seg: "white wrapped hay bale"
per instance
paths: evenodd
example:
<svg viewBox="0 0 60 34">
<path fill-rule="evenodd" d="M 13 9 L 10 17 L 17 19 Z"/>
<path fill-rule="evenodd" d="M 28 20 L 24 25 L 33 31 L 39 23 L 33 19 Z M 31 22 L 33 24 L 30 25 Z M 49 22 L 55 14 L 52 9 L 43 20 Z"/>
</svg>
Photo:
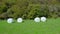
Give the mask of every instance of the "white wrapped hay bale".
<svg viewBox="0 0 60 34">
<path fill-rule="evenodd" d="M 8 18 L 10 19 L 7 19 L 8 24 L 9 23 L 13 23 L 14 22 L 13 18 Z"/>
<path fill-rule="evenodd" d="M 44 22 L 46 22 L 46 17 L 41 17 L 41 21 Z"/>
<path fill-rule="evenodd" d="M 40 22 L 40 18 L 38 17 L 37 17 L 33 20 L 36 22 Z"/>
<path fill-rule="evenodd" d="M 19 23 L 23 22 L 23 19 L 22 18 L 18 18 L 17 21 Z"/>
</svg>

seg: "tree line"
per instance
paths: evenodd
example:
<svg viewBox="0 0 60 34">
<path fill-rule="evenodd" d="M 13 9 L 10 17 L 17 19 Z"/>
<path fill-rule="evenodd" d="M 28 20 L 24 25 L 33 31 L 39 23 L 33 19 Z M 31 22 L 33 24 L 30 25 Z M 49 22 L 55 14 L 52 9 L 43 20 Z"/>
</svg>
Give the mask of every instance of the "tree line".
<svg viewBox="0 0 60 34">
<path fill-rule="evenodd" d="M 15 19 L 19 17 L 26 19 L 34 19 L 32 18 L 44 16 L 48 18 L 55 18 L 60 17 L 60 0 L 0 0 L 0 19 L 15 18 Z"/>
</svg>

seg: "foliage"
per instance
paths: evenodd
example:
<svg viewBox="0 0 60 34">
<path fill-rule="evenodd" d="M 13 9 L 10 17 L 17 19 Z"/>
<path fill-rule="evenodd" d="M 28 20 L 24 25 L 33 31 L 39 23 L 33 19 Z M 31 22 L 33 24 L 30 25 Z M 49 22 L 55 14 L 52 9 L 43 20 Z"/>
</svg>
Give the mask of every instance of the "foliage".
<svg viewBox="0 0 60 34">
<path fill-rule="evenodd" d="M 3 17 L 4 18 L 11 17 L 16 18 L 21 17 L 25 19 L 32 19 L 38 16 L 39 17 L 44 16 L 49 18 L 53 17 L 51 18 L 55 18 L 60 17 L 60 1 L 58 0 L 0 0 L 0 14 L 1 16 L 0 17 L 1 19 L 4 14 L 5 17 Z"/>
</svg>

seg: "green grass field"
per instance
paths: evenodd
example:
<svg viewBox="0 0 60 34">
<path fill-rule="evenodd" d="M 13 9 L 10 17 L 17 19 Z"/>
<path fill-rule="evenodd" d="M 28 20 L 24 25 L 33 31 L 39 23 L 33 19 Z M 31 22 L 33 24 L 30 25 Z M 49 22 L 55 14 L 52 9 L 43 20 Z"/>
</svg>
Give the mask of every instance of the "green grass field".
<svg viewBox="0 0 60 34">
<path fill-rule="evenodd" d="M 47 21 L 45 22 L 41 22 L 37 23 L 32 20 L 24 20 L 24 22 L 22 23 L 17 23 L 16 21 L 13 23 L 9 24 L 5 21 L 7 20 L 0 20 L 0 34 L 60 34 L 60 18 L 56 18 L 58 19 L 47 19 Z"/>
</svg>

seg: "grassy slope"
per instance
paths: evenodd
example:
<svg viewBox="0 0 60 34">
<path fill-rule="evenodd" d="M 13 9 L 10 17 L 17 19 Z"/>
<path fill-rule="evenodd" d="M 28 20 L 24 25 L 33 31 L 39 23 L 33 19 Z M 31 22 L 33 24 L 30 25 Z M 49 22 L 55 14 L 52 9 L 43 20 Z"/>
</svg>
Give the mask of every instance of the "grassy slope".
<svg viewBox="0 0 60 34">
<path fill-rule="evenodd" d="M 32 20 L 27 20 L 22 23 L 17 23 L 17 22 L 10 24 L 9 24 L 5 21 L 0 21 L 0 34 L 60 34 L 60 19 L 59 18 L 57 19 L 48 19 L 47 22 L 42 23 L 44 22 L 36 23 Z"/>
</svg>

